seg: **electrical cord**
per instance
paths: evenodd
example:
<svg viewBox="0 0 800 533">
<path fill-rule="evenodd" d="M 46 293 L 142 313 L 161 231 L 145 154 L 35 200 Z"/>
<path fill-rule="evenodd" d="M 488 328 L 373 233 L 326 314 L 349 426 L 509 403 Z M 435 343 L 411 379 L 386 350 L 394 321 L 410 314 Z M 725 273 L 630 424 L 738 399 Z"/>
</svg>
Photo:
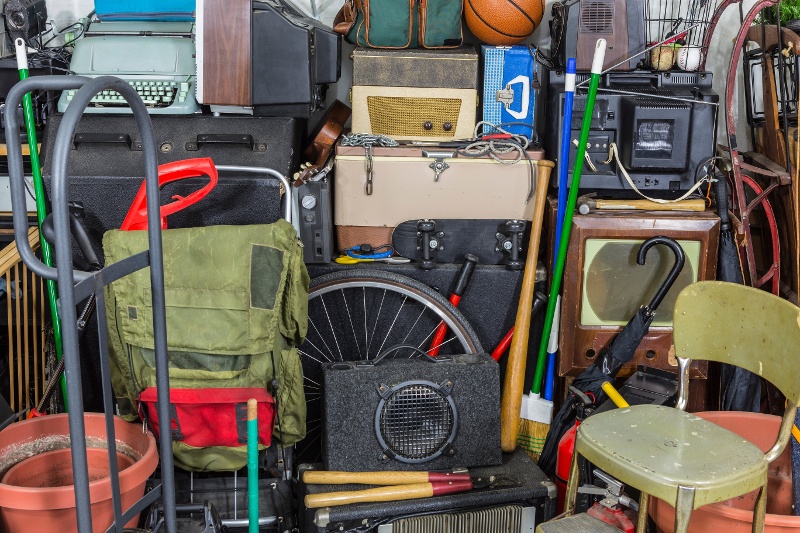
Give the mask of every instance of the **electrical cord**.
<svg viewBox="0 0 800 533">
<path fill-rule="evenodd" d="M 534 165 L 527 151 L 530 145 L 538 143 L 538 139 L 532 125 L 520 122 L 513 122 L 497 124 L 493 124 L 486 121 L 477 122 L 474 132 L 474 138 L 465 147 L 457 149 L 459 156 L 476 158 L 488 156 L 502 164 L 514 164 L 525 159 L 529 167 L 529 187 L 525 202 L 527 204 L 533 196 L 534 184 Z M 535 141 L 531 141 L 525 135 L 513 134 L 503 128 L 520 124 L 531 128 Z M 501 158 L 501 156 L 516 152 L 515 159 Z M 486 125 L 485 131 L 479 131 Z M 498 134 L 504 137 L 496 138 Z"/>
</svg>

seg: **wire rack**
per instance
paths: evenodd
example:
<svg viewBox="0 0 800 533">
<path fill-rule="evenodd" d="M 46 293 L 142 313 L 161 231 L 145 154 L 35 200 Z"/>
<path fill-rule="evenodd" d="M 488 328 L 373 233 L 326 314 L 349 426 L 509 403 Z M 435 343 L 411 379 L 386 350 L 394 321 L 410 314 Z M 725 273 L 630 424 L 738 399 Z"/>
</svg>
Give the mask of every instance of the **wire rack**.
<svg viewBox="0 0 800 533">
<path fill-rule="evenodd" d="M 707 33 L 711 25 L 711 20 L 717 8 L 723 0 L 644 0 L 644 16 L 646 41 L 649 47 L 657 43 L 666 41 L 666 44 L 677 44 L 699 48 L 704 59 L 708 50 L 704 44 Z M 650 55 L 646 61 L 650 63 Z"/>
</svg>

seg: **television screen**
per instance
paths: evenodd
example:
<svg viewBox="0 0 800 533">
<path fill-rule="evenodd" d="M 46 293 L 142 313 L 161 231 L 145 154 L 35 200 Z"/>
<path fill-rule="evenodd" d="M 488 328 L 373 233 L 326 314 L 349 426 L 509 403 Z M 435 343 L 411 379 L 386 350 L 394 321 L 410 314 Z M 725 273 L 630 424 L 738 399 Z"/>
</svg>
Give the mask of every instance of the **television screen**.
<svg viewBox="0 0 800 533">
<path fill-rule="evenodd" d="M 665 246 L 655 246 L 649 250 L 645 265 L 638 265 L 636 259 L 639 248 L 644 240 L 601 238 L 590 238 L 585 240 L 584 271 L 584 282 L 582 290 L 580 321 L 582 326 L 624 326 L 642 305 L 649 303 L 656 291 L 662 284 L 674 263 L 674 253 Z M 680 291 L 688 285 L 697 281 L 701 249 L 701 242 L 692 240 L 678 240 L 686 256 L 684 268 L 658 308 L 652 326 L 671 327 L 675 300 Z"/>
</svg>

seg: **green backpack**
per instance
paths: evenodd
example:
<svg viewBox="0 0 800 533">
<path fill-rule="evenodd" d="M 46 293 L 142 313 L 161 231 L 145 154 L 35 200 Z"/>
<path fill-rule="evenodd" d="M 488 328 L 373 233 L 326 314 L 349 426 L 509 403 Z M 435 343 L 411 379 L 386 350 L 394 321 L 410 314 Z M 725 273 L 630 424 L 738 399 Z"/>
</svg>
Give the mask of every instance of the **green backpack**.
<svg viewBox="0 0 800 533">
<path fill-rule="evenodd" d="M 348 42 L 362 47 L 395 49 L 414 48 L 455 48 L 461 45 L 463 40 L 461 24 L 463 5 L 461 0 L 347 0 L 336 16 L 333 25 L 334 31 L 344 36 Z"/>
<path fill-rule="evenodd" d="M 259 425 L 265 424 L 266 435 L 260 434 L 261 449 L 270 441 L 273 383 L 277 379 L 277 394 L 274 398 L 277 420 L 272 437 L 282 446 L 292 445 L 305 437 L 305 404 L 302 369 L 297 349 L 306 336 L 309 279 L 303 260 L 302 245 L 290 223 L 282 220 L 270 225 L 224 226 L 164 230 L 163 237 L 168 354 L 169 360 L 174 464 L 191 471 L 231 471 L 246 465 L 246 441 L 234 439 L 239 421 L 235 415 L 247 399 L 230 400 L 231 394 L 247 390 L 265 398 L 266 417 L 259 414 Z M 141 417 L 154 426 L 153 405 L 145 405 L 144 396 L 154 398 L 155 377 L 150 276 L 147 268 L 113 282 L 105 291 L 112 383 L 121 416 L 130 421 Z M 147 232 L 111 230 L 104 235 L 103 242 L 107 265 L 148 249 Z M 225 446 L 197 446 L 198 439 L 190 435 L 201 432 L 223 434 L 232 432 L 234 441 Z M 201 398 L 200 406 L 191 404 Z"/>
</svg>

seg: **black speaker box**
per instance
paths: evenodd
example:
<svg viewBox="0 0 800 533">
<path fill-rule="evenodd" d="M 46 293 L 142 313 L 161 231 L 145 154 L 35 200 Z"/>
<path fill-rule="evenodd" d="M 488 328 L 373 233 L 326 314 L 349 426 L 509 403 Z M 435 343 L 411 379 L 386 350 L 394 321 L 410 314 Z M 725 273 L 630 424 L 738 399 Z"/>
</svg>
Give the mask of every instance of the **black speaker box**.
<svg viewBox="0 0 800 533">
<path fill-rule="evenodd" d="M 323 411 L 323 461 L 328 469 L 346 471 L 404 470 L 429 470 L 500 464 L 501 460 L 499 407 L 500 403 L 500 383 L 497 363 L 486 355 L 425 356 L 393 359 L 390 353 L 385 357 L 367 361 L 328 363 L 323 369 L 324 404 Z"/>
<path fill-rule="evenodd" d="M 556 487 L 524 452 L 518 448 L 514 453 L 502 455 L 502 465 L 470 469 L 470 473 L 479 476 L 502 476 L 514 478 L 521 483 L 516 487 L 505 487 L 427 498 L 392 502 L 355 504 L 317 509 L 302 508 L 301 524 L 305 533 L 321 533 L 339 531 L 378 531 L 382 532 L 425 531 L 494 531 L 533 533 L 535 525 L 554 517 L 556 509 Z M 299 468 L 299 492 L 301 503 L 305 495 L 371 488 L 363 485 L 307 485 L 301 482 L 304 471 L 321 469 L 322 465 L 301 464 Z M 503 520 L 508 510 L 508 506 L 520 506 L 524 515 L 532 511 L 535 518 L 535 524 L 525 518 L 522 522 L 526 527 L 510 529 L 510 520 Z M 453 514 L 476 512 L 473 528 L 460 529 L 453 527 Z"/>
<path fill-rule="evenodd" d="M 81 204 L 82 222 L 99 254 L 102 236 L 107 230 L 119 228 L 143 180 L 143 153 L 133 117 L 125 115 L 92 115 L 83 115 L 75 134 L 69 165 L 69 200 Z M 271 168 L 290 178 L 298 159 L 299 133 L 297 119 L 279 118 L 151 115 L 156 143 L 159 147 L 159 164 L 185 159 L 209 157 L 218 165 L 232 165 Z M 280 186 L 275 179 L 265 175 L 226 172 L 220 174 L 217 186 L 198 204 L 169 216 L 169 228 L 194 227 L 214 225 L 271 223 L 282 217 Z M 49 192 L 52 161 L 51 149 L 61 120 L 60 114 L 49 118 L 43 142 L 43 170 L 45 184 Z M 161 189 L 162 206 L 176 195 L 185 196 L 206 184 L 207 178 L 194 178 L 168 184 Z"/>
</svg>

